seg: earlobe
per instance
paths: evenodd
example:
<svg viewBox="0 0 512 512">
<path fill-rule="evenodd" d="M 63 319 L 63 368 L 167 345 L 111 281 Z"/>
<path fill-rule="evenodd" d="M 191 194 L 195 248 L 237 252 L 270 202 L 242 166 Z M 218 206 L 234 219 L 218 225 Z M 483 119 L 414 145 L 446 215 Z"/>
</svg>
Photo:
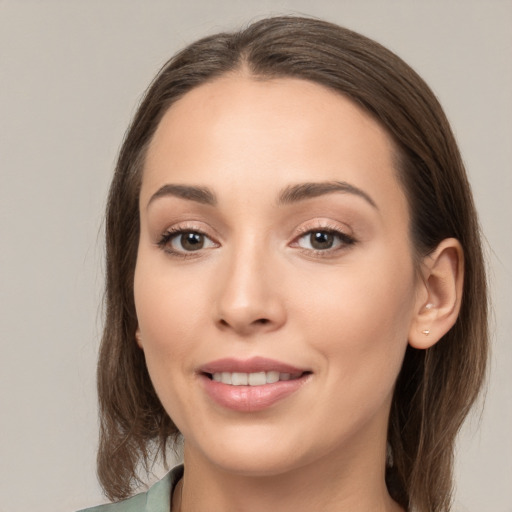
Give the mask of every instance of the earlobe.
<svg viewBox="0 0 512 512">
<path fill-rule="evenodd" d="M 427 349 L 439 341 L 451 328 L 455 323 L 459 314 L 462 296 L 464 271 L 464 260 L 463 251 L 459 241 L 453 238 L 449 238 L 442 241 L 434 252 L 425 257 L 421 267 L 422 277 L 421 290 L 418 296 L 417 310 L 409 334 L 409 343 L 412 347 L 420 349 Z"/>
<path fill-rule="evenodd" d="M 135 333 L 135 339 L 139 348 L 143 349 L 142 338 L 141 339 L 140 329 L 138 326 Z"/>
</svg>

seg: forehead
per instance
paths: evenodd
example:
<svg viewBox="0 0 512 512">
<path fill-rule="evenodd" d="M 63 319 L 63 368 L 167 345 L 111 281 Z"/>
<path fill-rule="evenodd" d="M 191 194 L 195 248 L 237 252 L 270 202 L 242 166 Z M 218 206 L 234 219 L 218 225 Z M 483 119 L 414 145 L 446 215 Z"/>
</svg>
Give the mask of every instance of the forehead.
<svg viewBox="0 0 512 512">
<path fill-rule="evenodd" d="M 388 195 L 391 201 L 404 196 L 397 180 L 394 163 L 394 145 L 389 135 L 369 114 L 343 95 L 315 83 L 295 78 L 259 79 L 239 74 L 229 74 L 193 89 L 170 107 L 163 117 L 150 144 L 145 164 L 142 194 L 148 194 L 166 182 L 204 184 L 212 187 L 241 180 L 249 180 L 256 191 L 258 184 L 267 191 L 269 179 L 273 186 L 284 187 L 294 182 L 309 181 L 342 180 L 374 193 Z"/>
</svg>

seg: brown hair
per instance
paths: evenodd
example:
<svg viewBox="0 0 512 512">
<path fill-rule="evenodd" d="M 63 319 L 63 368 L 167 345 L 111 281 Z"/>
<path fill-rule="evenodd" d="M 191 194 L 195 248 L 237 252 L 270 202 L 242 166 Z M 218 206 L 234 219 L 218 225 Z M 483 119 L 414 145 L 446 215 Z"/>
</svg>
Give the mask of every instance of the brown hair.
<svg viewBox="0 0 512 512">
<path fill-rule="evenodd" d="M 427 350 L 407 349 L 402 369 L 397 381 L 389 420 L 388 441 L 392 457 L 386 469 L 386 479 L 390 495 L 404 507 L 422 512 L 449 511 L 452 482 L 453 453 L 455 436 L 475 399 L 484 379 L 488 349 L 486 281 L 477 218 L 468 181 L 452 131 L 437 99 L 421 78 L 397 56 L 377 43 L 349 30 L 320 20 L 295 17 L 277 17 L 259 21 L 236 33 L 223 33 L 202 39 L 181 51 L 164 66 L 148 89 L 127 133 L 121 150 L 110 191 L 106 217 L 106 319 L 98 367 L 98 384 L 101 420 L 98 473 L 106 495 L 113 500 L 128 497 L 140 481 L 137 473 L 141 466 L 148 472 L 157 454 L 165 456 L 166 448 L 180 435 L 162 406 L 152 386 L 142 352 L 134 341 L 137 321 L 134 305 L 133 280 L 139 233 L 138 199 L 146 149 L 163 115 L 174 102 L 193 88 L 228 72 L 245 68 L 256 78 L 294 77 L 312 81 L 341 93 L 372 114 L 394 139 L 397 153 L 397 171 L 408 198 L 411 216 L 411 237 L 418 257 L 428 254 L 446 237 L 455 237 L 461 242 L 465 258 L 465 275 L 462 306 L 457 322 L 441 341 Z"/>
</svg>

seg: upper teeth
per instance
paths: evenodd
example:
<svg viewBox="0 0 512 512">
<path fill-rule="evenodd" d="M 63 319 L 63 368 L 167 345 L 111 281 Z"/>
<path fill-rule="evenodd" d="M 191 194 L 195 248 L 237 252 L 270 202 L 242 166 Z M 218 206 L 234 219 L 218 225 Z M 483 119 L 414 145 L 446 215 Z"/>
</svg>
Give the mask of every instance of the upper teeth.
<svg viewBox="0 0 512 512">
<path fill-rule="evenodd" d="M 246 373 L 234 372 L 222 372 L 212 373 L 213 380 L 227 384 L 238 386 L 245 385 L 256 386 L 273 383 L 281 380 L 282 381 L 290 380 L 292 378 L 297 378 L 289 373 L 280 373 L 276 371 L 269 371 L 267 372 Z"/>
</svg>

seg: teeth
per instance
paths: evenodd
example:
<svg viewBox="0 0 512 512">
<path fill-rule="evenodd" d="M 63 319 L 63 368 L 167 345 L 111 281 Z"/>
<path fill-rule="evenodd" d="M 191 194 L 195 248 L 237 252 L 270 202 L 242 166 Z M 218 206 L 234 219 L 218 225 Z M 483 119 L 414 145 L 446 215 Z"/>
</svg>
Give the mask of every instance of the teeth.
<svg viewBox="0 0 512 512">
<path fill-rule="evenodd" d="M 248 379 L 249 375 L 245 373 L 238 373 L 236 372 L 231 374 L 231 384 L 236 386 L 241 385 L 248 385 Z"/>
<path fill-rule="evenodd" d="M 244 385 L 257 386 L 274 383 L 280 381 L 287 381 L 293 379 L 299 378 L 302 374 L 293 375 L 289 373 L 280 373 L 276 371 L 270 371 L 266 372 L 245 373 L 237 372 L 219 372 L 212 375 L 212 380 L 226 384 L 238 386 Z"/>
<path fill-rule="evenodd" d="M 266 373 L 264 372 L 261 372 L 257 373 L 252 373 L 248 374 L 248 381 L 249 385 L 254 386 L 262 385 L 266 384 Z"/>
<path fill-rule="evenodd" d="M 271 383 L 278 382 L 279 380 L 279 372 L 273 371 L 271 371 L 266 373 L 266 381 L 267 383 Z"/>
</svg>

